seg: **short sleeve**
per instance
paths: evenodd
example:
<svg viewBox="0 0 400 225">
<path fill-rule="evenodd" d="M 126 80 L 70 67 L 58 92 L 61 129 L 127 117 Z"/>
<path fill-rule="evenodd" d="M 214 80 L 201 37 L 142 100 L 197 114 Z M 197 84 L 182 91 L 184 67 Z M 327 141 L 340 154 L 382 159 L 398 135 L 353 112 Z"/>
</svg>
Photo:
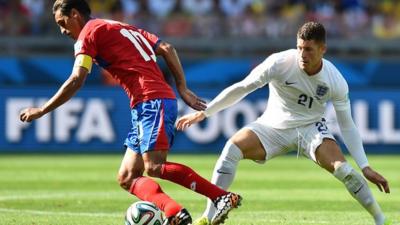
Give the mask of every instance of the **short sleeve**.
<svg viewBox="0 0 400 225">
<path fill-rule="evenodd" d="M 74 45 L 74 53 L 75 57 L 80 54 L 83 54 L 91 56 L 93 58 L 95 58 L 97 54 L 96 38 L 97 34 L 99 31 L 99 29 L 95 29 L 93 30 L 88 28 L 90 27 L 86 26 L 85 26 L 83 30 L 81 32 L 76 43 Z"/>
</svg>

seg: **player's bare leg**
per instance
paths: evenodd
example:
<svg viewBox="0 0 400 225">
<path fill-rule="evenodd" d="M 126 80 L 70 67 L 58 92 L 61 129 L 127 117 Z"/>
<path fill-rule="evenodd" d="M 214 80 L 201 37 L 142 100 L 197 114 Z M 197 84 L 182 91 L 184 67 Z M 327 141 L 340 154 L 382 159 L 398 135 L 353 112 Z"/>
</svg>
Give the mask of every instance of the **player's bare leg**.
<svg viewBox="0 0 400 225">
<path fill-rule="evenodd" d="M 264 160 L 266 155 L 266 153 L 258 137 L 254 132 L 247 128 L 243 128 L 233 135 L 230 140 L 228 140 L 215 166 L 211 182 L 225 190 L 229 188 L 233 181 L 237 168 L 238 164 L 241 159 Z M 208 225 L 215 215 L 216 209 L 212 201 L 208 200 L 207 205 L 202 217 L 198 220 L 193 223 L 193 225 Z"/>
<path fill-rule="evenodd" d="M 118 181 L 121 187 L 126 190 L 129 191 L 129 189 L 132 183 L 132 180 L 138 177 L 142 176 L 142 175 L 144 171 L 144 163 L 141 155 L 136 153 L 132 150 L 128 148 L 127 148 L 123 159 L 121 163 L 120 168 L 118 174 Z"/>
<path fill-rule="evenodd" d="M 162 168 L 162 165 L 166 162 L 168 151 L 169 150 L 157 150 L 155 151 L 148 151 L 143 154 L 143 159 L 145 172 L 150 176 L 153 177 L 160 177 Z"/>
<path fill-rule="evenodd" d="M 349 163 L 347 163 L 339 147 L 335 141 L 330 139 L 324 139 L 321 145 L 317 148 L 316 153 L 316 158 L 317 162 L 321 167 L 325 169 L 331 173 L 339 180 L 343 182 L 350 194 L 373 216 L 376 225 L 385 225 L 385 218 L 382 211 L 380 207 L 374 198 L 371 192 L 365 179 L 357 172 L 353 169 Z"/>
</svg>

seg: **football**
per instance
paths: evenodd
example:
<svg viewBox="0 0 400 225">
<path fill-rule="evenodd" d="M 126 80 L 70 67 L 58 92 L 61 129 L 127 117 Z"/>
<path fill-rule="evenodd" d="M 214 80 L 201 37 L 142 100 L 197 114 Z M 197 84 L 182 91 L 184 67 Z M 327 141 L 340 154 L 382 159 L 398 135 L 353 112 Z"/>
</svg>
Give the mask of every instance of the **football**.
<svg viewBox="0 0 400 225">
<path fill-rule="evenodd" d="M 133 203 L 127 210 L 125 218 L 125 225 L 162 225 L 163 221 L 163 214 L 162 212 L 157 206 L 150 202 L 144 201 L 140 201 Z"/>
</svg>

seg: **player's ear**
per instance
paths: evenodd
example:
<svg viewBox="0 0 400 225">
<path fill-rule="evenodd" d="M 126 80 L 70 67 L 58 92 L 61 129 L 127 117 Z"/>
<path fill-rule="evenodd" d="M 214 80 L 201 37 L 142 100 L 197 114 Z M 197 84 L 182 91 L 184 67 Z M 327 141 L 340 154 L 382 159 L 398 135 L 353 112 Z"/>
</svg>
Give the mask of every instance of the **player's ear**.
<svg viewBox="0 0 400 225">
<path fill-rule="evenodd" d="M 74 9 L 71 9 L 69 16 L 70 18 L 79 19 L 80 16 L 81 18 L 81 16 L 78 10 L 77 10 L 73 8 Z"/>
<path fill-rule="evenodd" d="M 327 49 L 327 45 L 325 43 L 321 43 L 320 48 L 321 48 L 321 52 L 324 54 L 326 53 Z"/>
</svg>

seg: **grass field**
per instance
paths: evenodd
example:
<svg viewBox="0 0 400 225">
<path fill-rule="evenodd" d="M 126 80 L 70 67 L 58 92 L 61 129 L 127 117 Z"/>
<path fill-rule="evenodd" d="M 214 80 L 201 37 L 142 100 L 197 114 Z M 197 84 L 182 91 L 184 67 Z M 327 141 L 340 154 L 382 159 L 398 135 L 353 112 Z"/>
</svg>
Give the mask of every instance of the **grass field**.
<svg viewBox="0 0 400 225">
<path fill-rule="evenodd" d="M 0 225 L 123 225 L 123 219 L 126 208 L 137 199 L 120 189 L 115 178 L 122 155 L 0 155 Z M 372 218 L 350 196 L 338 181 L 305 158 L 298 159 L 294 156 L 276 158 L 264 165 L 259 165 L 249 161 L 241 161 L 234 185 L 230 189 L 243 195 L 244 199 L 242 207 L 231 212 L 227 225 L 347 225 L 373 225 Z M 369 156 L 370 163 L 390 180 L 392 194 L 388 195 L 380 193 L 375 186 L 369 185 L 389 218 L 396 224 L 400 224 L 400 156 Z M 205 203 L 205 198 L 168 182 L 160 181 L 163 189 L 187 208 L 195 219 L 201 214 Z M 217 155 L 171 155 L 169 159 L 189 165 L 205 177 L 210 178 Z"/>
</svg>

